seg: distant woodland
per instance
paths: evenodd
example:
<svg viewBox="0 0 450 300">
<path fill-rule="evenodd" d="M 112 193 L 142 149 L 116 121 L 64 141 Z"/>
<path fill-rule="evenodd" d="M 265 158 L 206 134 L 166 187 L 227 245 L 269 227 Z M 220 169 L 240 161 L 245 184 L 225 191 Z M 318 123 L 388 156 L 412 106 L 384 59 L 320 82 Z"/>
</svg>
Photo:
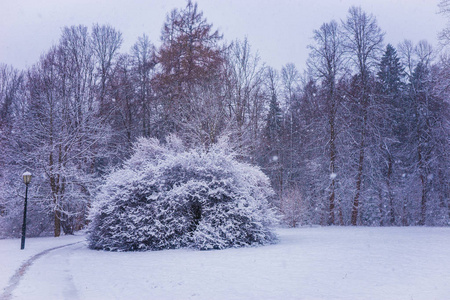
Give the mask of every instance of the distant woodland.
<svg viewBox="0 0 450 300">
<path fill-rule="evenodd" d="M 32 67 L 24 71 L 5 64 L 0 64 L 0 236 L 19 236 L 21 229 L 25 188 L 20 176 L 25 170 L 34 174 L 29 188 L 28 235 L 72 233 L 86 226 L 86 217 L 103 178 L 131 156 L 134 143 L 141 137 L 155 138 L 164 143 L 168 135 L 176 135 L 187 147 L 208 149 L 220 139 L 227 138 L 229 147 L 238 153 L 240 161 L 259 166 L 270 179 L 276 194 L 271 201 L 282 216 L 285 225 L 294 227 L 306 224 L 384 226 L 448 226 L 450 222 L 450 55 L 450 27 L 441 29 L 441 45 L 432 46 L 424 40 L 416 44 L 406 40 L 398 45 L 384 44 L 384 34 L 374 16 L 358 7 L 350 7 L 346 19 L 329 21 L 313 31 L 306 70 L 298 70 L 294 64 L 288 64 L 278 70 L 264 64 L 247 39 L 224 43 L 222 35 L 207 19 L 196 4 L 189 1 L 185 7 L 171 10 L 162 26 L 160 47 L 156 47 L 146 35 L 140 36 L 129 52 L 122 52 L 122 33 L 111 26 L 96 24 L 90 27 L 82 25 L 63 28 L 58 43 L 50 47 Z M 438 8 L 450 19 L 450 1 L 443 0 Z"/>
</svg>

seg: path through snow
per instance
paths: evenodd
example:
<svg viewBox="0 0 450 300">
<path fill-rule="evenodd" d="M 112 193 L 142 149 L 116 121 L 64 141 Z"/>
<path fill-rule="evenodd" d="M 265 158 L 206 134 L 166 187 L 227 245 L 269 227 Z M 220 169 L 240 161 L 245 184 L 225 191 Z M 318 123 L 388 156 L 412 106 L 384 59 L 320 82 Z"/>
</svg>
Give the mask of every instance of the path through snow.
<svg viewBox="0 0 450 300">
<path fill-rule="evenodd" d="M 399 299 L 412 300 L 450 299 L 450 228 L 409 227 L 405 228 L 331 227 L 319 228 L 279 229 L 280 243 L 271 246 L 213 251 L 197 251 L 184 249 L 163 251 L 122 253 L 89 250 L 84 242 L 48 252 L 34 262 L 13 291 L 11 299 L 148 299 L 284 299 Z M 4 242 L 0 240 L 0 253 Z"/>
<path fill-rule="evenodd" d="M 7 300 L 11 299 L 13 290 L 15 289 L 26 272 L 33 263 L 36 260 L 42 256 L 47 254 L 51 251 L 80 243 L 81 242 L 75 242 L 77 243 L 73 243 L 65 245 L 54 247 L 43 251 L 37 254 L 36 254 L 27 260 L 21 265 L 19 269 L 17 269 L 13 276 L 10 279 L 8 284 L 9 285 L 4 288 L 3 292 L 0 296 L 0 300 Z"/>
</svg>

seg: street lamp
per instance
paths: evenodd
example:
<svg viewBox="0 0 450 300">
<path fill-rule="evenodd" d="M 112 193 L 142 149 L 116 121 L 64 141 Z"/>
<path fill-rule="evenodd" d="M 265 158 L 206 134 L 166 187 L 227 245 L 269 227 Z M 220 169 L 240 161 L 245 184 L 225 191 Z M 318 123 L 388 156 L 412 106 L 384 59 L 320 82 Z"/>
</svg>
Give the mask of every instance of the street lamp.
<svg viewBox="0 0 450 300">
<path fill-rule="evenodd" d="M 24 212 L 22 229 L 21 248 L 23 250 L 25 246 L 26 225 L 26 219 L 27 205 L 27 201 L 28 185 L 31 181 L 32 174 L 29 172 L 24 172 L 23 175 L 23 180 L 26 186 L 26 190 L 24 208 Z"/>
</svg>

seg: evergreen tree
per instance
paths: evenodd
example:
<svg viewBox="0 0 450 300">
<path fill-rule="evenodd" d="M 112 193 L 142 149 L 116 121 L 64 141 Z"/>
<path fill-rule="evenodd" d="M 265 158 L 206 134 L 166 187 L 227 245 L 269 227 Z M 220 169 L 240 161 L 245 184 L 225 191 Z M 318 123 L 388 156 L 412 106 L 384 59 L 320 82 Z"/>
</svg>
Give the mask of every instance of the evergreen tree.
<svg viewBox="0 0 450 300">
<path fill-rule="evenodd" d="M 404 69 L 397 54 L 396 49 L 390 44 L 388 44 L 384 53 L 381 59 L 380 65 L 379 67 L 378 78 L 381 83 L 382 93 L 386 95 L 393 95 L 398 96 L 401 91 L 403 84 L 402 79 L 404 76 Z"/>
<path fill-rule="evenodd" d="M 388 44 L 382 57 L 377 75 L 379 90 L 377 97 L 378 101 L 379 116 L 377 125 L 380 132 L 380 145 L 379 143 L 380 154 L 378 160 L 379 177 L 375 184 L 378 185 L 380 216 L 380 225 L 388 224 L 394 225 L 396 221 L 396 210 L 394 186 L 401 184 L 400 181 L 394 182 L 395 178 L 401 178 L 401 175 L 404 170 L 404 166 L 400 165 L 405 132 L 406 112 L 403 94 L 404 86 L 403 79 L 405 74 L 399 58 L 395 49 L 392 45 Z"/>
<path fill-rule="evenodd" d="M 274 142 L 279 142 L 282 134 L 282 124 L 283 124 L 282 120 L 283 116 L 282 111 L 279 105 L 275 92 L 272 92 L 271 99 L 269 105 L 269 110 L 266 123 L 266 137 L 269 141 Z"/>
</svg>

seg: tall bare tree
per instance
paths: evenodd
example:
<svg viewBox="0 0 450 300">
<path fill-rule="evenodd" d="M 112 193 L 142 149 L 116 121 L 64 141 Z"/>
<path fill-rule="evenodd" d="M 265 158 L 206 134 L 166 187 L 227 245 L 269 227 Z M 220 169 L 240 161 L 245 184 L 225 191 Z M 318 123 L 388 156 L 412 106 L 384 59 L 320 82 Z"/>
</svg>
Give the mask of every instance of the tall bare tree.
<svg viewBox="0 0 450 300">
<path fill-rule="evenodd" d="M 375 17 L 366 13 L 359 7 L 351 7 L 349 10 L 347 20 L 342 23 L 345 40 L 345 48 L 348 55 L 358 73 L 359 94 L 356 100 L 360 108 L 360 124 L 357 125 L 360 129 L 359 136 L 357 171 L 355 186 L 355 194 L 353 200 L 351 222 L 352 226 L 358 224 L 359 205 L 362 189 L 368 129 L 368 123 L 369 105 L 371 94 L 370 88 L 371 73 L 376 64 L 383 45 L 383 39 L 384 35 L 378 25 Z"/>
<path fill-rule="evenodd" d="M 247 153 L 255 150 L 260 133 L 264 125 L 263 118 L 267 96 L 263 88 L 265 67 L 261 62 L 258 53 L 253 53 L 250 44 L 246 38 L 242 41 L 235 41 L 227 50 L 226 56 L 225 71 L 226 81 L 225 79 L 227 103 L 227 112 L 231 121 L 231 127 L 233 140 L 238 147 Z"/>
<path fill-rule="evenodd" d="M 25 141 L 33 149 L 29 154 L 34 162 L 36 171 L 42 173 L 44 177 L 38 177 L 37 180 L 42 180 L 42 201 L 48 201 L 48 205 L 54 214 L 54 235 L 59 236 L 62 230 L 69 234 L 84 224 L 90 197 L 94 187 L 98 162 L 100 158 L 108 156 L 104 146 L 108 143 L 109 131 L 104 119 L 99 117 L 99 103 L 96 97 L 97 85 L 95 66 L 95 58 L 92 41 L 87 28 L 83 26 L 64 27 L 58 46 L 52 48 L 28 73 L 30 107 L 28 113 L 28 119 L 34 125 L 34 130 L 29 133 Z"/>
<path fill-rule="evenodd" d="M 337 84 L 339 73 L 343 72 L 343 56 L 344 52 L 343 39 L 337 22 L 332 21 L 322 25 L 319 30 L 314 30 L 314 38 L 315 44 L 310 46 L 310 58 L 308 61 L 308 66 L 311 72 L 320 80 L 325 91 L 326 112 L 328 121 L 328 138 L 327 140 L 329 156 L 329 165 L 330 182 L 328 199 L 329 209 L 329 217 L 328 224 L 335 224 L 336 189 L 337 167 L 337 127 L 336 122 L 339 97 L 337 95 Z M 341 210 L 339 214 L 341 217 L 341 224 L 343 223 Z M 338 204 L 339 210 L 343 209 Z"/>
<path fill-rule="evenodd" d="M 135 95 L 139 108 L 138 118 L 140 123 L 141 135 L 147 137 L 151 136 L 154 131 L 151 127 L 152 117 L 154 118 L 152 114 L 152 105 L 155 106 L 155 99 L 154 92 L 151 81 L 154 75 L 156 63 L 156 49 L 147 36 L 145 35 L 139 37 L 137 42 L 133 46 L 131 52 L 131 56 L 133 64 L 133 77 L 135 84 L 134 84 L 136 88 Z"/>
<path fill-rule="evenodd" d="M 105 98 L 107 91 L 108 80 L 112 77 L 113 66 L 114 60 L 117 56 L 123 41 L 122 34 L 110 26 L 105 25 L 93 24 L 91 36 L 93 51 L 96 57 L 98 76 L 100 81 L 99 88 L 99 94 L 98 99 L 100 103 L 100 110 L 106 110 L 105 103 Z"/>
</svg>

